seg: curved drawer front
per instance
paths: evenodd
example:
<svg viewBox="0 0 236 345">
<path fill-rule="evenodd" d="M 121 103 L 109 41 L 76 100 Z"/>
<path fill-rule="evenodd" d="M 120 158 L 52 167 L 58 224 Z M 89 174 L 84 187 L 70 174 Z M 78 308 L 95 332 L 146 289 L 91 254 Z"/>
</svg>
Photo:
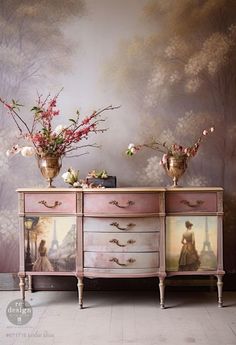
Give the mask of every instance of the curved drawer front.
<svg viewBox="0 0 236 345">
<path fill-rule="evenodd" d="M 156 217 L 134 218 L 108 218 L 88 217 L 84 217 L 84 231 L 95 232 L 117 232 L 121 233 L 130 232 L 128 233 L 137 232 L 153 232 L 160 231 L 160 218 Z"/>
<path fill-rule="evenodd" d="M 125 269 L 148 268 L 152 268 L 159 267 L 159 253 L 155 252 L 156 253 L 102 253 L 84 252 L 84 268 L 105 268 L 109 269 L 114 268 Z"/>
<path fill-rule="evenodd" d="M 148 213 L 159 213 L 159 193 L 109 193 L 100 193 L 84 193 L 84 211 L 85 215 L 88 214 L 125 214 Z"/>
<path fill-rule="evenodd" d="M 76 193 L 37 193 L 25 193 L 25 212 L 29 212 L 34 213 L 32 212 L 49 213 L 76 213 Z"/>
<path fill-rule="evenodd" d="M 135 276 L 141 276 L 139 277 L 146 276 L 154 276 L 158 275 L 159 271 L 159 267 L 154 267 L 156 268 L 133 269 L 125 268 L 127 269 L 117 268 L 113 269 L 91 268 L 85 268 L 84 271 L 84 275 L 90 277 L 109 277 L 112 275 L 117 276 L 117 277 L 126 275 Z"/>
<path fill-rule="evenodd" d="M 217 194 L 212 192 L 174 192 L 166 194 L 166 212 L 217 212 Z"/>
<path fill-rule="evenodd" d="M 115 252 L 152 252 L 159 251 L 159 233 L 134 233 L 130 234 L 126 233 L 98 233 L 88 232 L 84 234 L 84 250 L 87 251 Z"/>
</svg>

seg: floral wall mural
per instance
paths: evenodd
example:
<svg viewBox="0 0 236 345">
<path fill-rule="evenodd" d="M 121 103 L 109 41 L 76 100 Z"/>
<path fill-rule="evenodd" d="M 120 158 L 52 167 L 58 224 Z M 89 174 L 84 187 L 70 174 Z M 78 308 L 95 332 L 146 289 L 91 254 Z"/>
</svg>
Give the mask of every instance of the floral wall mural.
<svg viewBox="0 0 236 345">
<path fill-rule="evenodd" d="M 204 0 L 200 1 L 184 0 L 139 0 L 98 0 L 76 0 L 51 2 L 28 0 L 2 0 L 0 10 L 0 97 L 7 100 L 18 99 L 29 109 L 34 103 L 38 94 L 56 94 L 63 87 L 58 104 L 60 115 L 56 124 L 64 124 L 78 109 L 82 117 L 90 115 L 93 110 L 112 104 L 121 107 L 107 116 L 106 122 L 108 130 L 102 135 L 91 139 L 91 143 L 101 144 L 101 149 L 91 149 L 89 153 L 76 158 L 63 160 L 62 173 L 71 166 L 79 170 L 82 178 L 92 169 L 106 169 L 110 175 L 117 175 L 118 186 L 167 186 L 171 182 L 160 165 L 161 153 L 146 149 L 131 158 L 124 155 L 128 144 L 149 142 L 152 138 L 170 145 L 176 143 L 186 146 L 192 145 L 201 134 L 204 128 L 216 127 L 214 133 L 202 142 L 198 154 L 189 161 L 189 166 L 180 183 L 185 186 L 222 186 L 225 190 L 224 206 L 225 210 L 224 238 L 226 270 L 232 273 L 236 271 L 236 238 L 235 227 L 236 193 L 234 178 L 236 171 L 235 157 L 236 125 L 235 117 L 236 73 L 236 3 L 232 0 Z M 15 189 L 19 187 L 45 186 L 33 158 L 13 157 L 9 159 L 4 153 L 17 141 L 17 132 L 5 109 L 1 106 L 0 148 L 0 194 L 1 198 L 0 213 L 0 272 L 18 272 L 18 262 L 17 199 Z M 66 186 L 60 176 L 55 179 L 56 186 Z M 25 111 L 24 118 L 30 122 L 30 111 Z"/>
</svg>

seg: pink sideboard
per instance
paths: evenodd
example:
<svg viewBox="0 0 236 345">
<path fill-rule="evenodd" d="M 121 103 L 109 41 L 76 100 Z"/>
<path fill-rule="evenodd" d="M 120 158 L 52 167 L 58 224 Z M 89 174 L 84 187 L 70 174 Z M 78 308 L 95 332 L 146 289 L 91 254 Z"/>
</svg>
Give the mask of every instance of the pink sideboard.
<svg viewBox="0 0 236 345">
<path fill-rule="evenodd" d="M 223 251 L 222 246 L 223 190 L 219 188 L 183 188 L 179 189 L 149 188 L 79 189 L 58 188 L 56 189 L 18 189 L 20 229 L 20 266 L 19 270 L 20 284 L 23 300 L 25 296 L 25 278 L 28 277 L 29 290 L 31 290 L 32 276 L 37 275 L 61 275 L 66 276 L 73 275 L 78 278 L 78 291 L 80 308 L 83 304 L 83 277 L 96 278 L 122 278 L 159 277 L 160 305 L 164 309 L 164 282 L 166 277 L 176 275 L 213 275 L 217 276 L 218 296 L 218 305 L 222 306 Z"/>
</svg>

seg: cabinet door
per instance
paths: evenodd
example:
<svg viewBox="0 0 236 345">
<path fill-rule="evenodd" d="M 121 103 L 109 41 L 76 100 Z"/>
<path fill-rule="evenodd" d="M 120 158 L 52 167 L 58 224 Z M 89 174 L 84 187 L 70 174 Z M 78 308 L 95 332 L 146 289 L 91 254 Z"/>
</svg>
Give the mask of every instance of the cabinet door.
<svg viewBox="0 0 236 345">
<path fill-rule="evenodd" d="M 217 251 L 218 217 L 216 216 L 168 216 L 166 219 L 166 271 L 177 271 L 181 272 L 186 271 L 196 272 L 211 271 L 215 271 L 217 268 Z"/>
<path fill-rule="evenodd" d="M 76 267 L 76 217 L 33 216 L 26 216 L 24 219 L 24 234 L 25 244 L 24 248 L 25 258 L 25 271 L 46 272 L 68 272 L 75 271 Z"/>
</svg>

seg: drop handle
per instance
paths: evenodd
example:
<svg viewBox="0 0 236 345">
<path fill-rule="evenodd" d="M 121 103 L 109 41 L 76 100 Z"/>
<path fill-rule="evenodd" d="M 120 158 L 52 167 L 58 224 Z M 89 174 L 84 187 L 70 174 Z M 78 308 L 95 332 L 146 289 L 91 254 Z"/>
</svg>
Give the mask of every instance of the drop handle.
<svg viewBox="0 0 236 345">
<path fill-rule="evenodd" d="M 38 202 L 38 203 L 44 205 L 46 207 L 51 209 L 56 208 L 56 207 L 61 205 L 62 203 L 63 202 L 57 201 L 56 202 L 55 200 L 54 205 L 49 205 L 48 206 L 47 201 L 43 200 L 39 201 Z"/>
<path fill-rule="evenodd" d="M 116 263 L 117 265 L 121 266 L 125 267 L 123 266 L 128 266 L 128 265 L 133 263 L 137 261 L 136 260 L 132 258 L 128 258 L 130 259 L 126 260 L 126 263 L 120 263 L 118 258 L 114 257 L 112 258 L 108 261 Z"/>
<path fill-rule="evenodd" d="M 133 227 L 137 225 L 133 223 L 130 223 L 125 226 L 127 227 L 121 227 L 118 222 L 113 222 L 109 224 L 111 225 L 109 226 L 113 226 L 120 230 L 124 231 L 129 230 Z"/>
<path fill-rule="evenodd" d="M 119 208 L 129 208 L 127 207 L 131 206 L 135 204 L 135 202 L 130 200 L 128 201 L 127 201 L 126 205 L 120 205 L 118 201 L 114 200 L 113 200 L 108 203 L 112 205 L 113 205 Z"/>
<path fill-rule="evenodd" d="M 124 244 L 120 244 L 119 242 L 120 241 L 116 239 L 112 239 L 108 242 L 113 243 L 120 247 L 125 247 L 130 244 L 134 244 L 136 241 L 131 239 L 126 242 L 128 243 Z"/>
<path fill-rule="evenodd" d="M 186 200 L 182 200 L 179 202 L 191 208 L 196 208 L 202 205 L 203 203 L 204 205 L 204 201 L 202 200 L 197 200 L 195 204 L 190 202 Z"/>
</svg>

